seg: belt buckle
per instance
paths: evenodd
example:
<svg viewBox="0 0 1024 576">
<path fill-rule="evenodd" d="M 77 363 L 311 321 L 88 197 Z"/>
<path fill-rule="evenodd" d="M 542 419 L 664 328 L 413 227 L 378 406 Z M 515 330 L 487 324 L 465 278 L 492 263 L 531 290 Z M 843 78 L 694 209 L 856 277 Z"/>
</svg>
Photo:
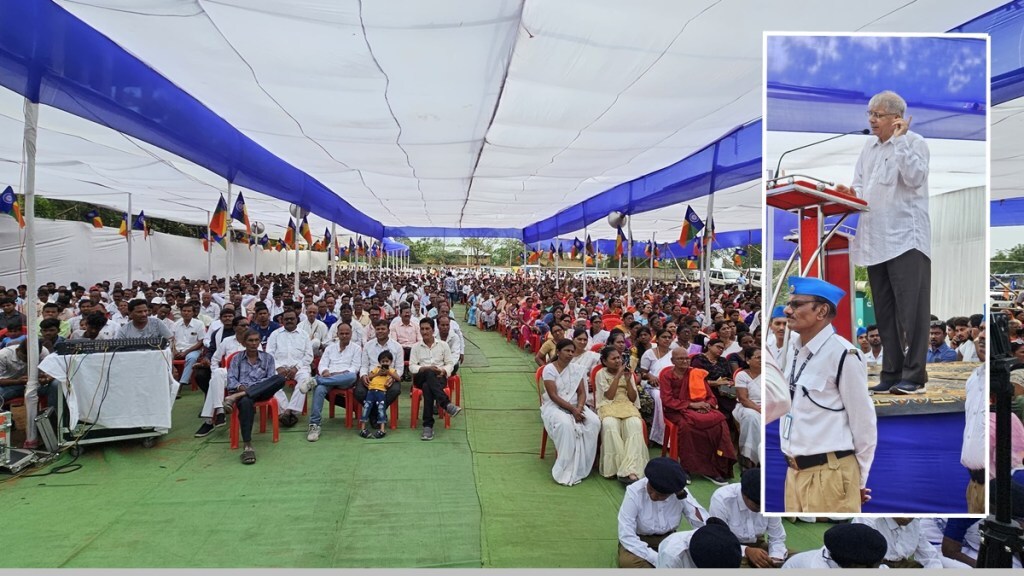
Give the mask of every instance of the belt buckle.
<svg viewBox="0 0 1024 576">
<path fill-rule="evenodd" d="M 798 471 L 801 469 L 800 468 L 797 464 L 796 460 L 792 457 L 787 455 L 786 458 L 787 462 L 791 468 Z"/>
</svg>

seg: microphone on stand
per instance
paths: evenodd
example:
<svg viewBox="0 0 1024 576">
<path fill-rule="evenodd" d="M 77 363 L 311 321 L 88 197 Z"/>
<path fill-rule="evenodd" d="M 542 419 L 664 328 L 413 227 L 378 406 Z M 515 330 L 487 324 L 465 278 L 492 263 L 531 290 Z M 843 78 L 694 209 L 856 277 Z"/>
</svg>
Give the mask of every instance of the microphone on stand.
<svg viewBox="0 0 1024 576">
<path fill-rule="evenodd" d="M 795 148 L 786 151 L 780 156 L 773 179 L 777 180 L 779 177 L 779 172 L 783 158 L 791 152 L 797 151 L 833 140 L 849 135 L 858 134 L 865 135 L 870 134 L 870 129 L 865 128 L 848 132 L 830 137 L 822 140 L 811 143 Z"/>
</svg>

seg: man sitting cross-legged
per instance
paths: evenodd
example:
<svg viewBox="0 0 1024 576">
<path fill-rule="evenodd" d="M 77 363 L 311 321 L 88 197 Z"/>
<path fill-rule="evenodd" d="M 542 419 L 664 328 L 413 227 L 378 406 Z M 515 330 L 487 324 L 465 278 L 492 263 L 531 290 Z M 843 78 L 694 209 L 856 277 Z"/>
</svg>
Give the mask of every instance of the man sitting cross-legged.
<svg viewBox="0 0 1024 576">
<path fill-rule="evenodd" d="M 283 327 L 272 333 L 267 341 L 266 351 L 274 357 L 277 373 L 294 381 L 296 385 L 290 400 L 282 389 L 275 395 L 280 409 L 279 422 L 286 427 L 291 427 L 295 425 L 305 405 L 305 395 L 298 385 L 310 378 L 310 370 L 313 357 L 311 341 L 305 333 L 299 330 L 297 314 L 292 310 L 287 310 L 281 316 Z"/>
<path fill-rule="evenodd" d="M 361 366 L 362 347 L 352 339 L 352 328 L 349 324 L 338 323 L 336 328 L 337 338 L 328 345 L 321 357 L 319 368 L 320 374 L 314 378 L 307 378 L 297 390 L 295 394 L 306 393 L 315 385 L 315 390 L 311 409 L 307 440 L 311 442 L 318 441 L 320 434 L 323 403 L 331 388 L 347 389 L 353 387 L 358 377 Z"/>
<path fill-rule="evenodd" d="M 409 369 L 413 376 L 413 386 L 423 390 L 423 429 L 420 440 L 433 440 L 434 408 L 435 402 L 448 412 L 450 416 L 456 416 L 462 409 L 451 402 L 444 389 L 448 377 L 452 372 L 455 363 L 448 345 L 434 337 L 434 320 L 430 318 L 420 318 L 419 325 L 421 339 L 412 346 Z"/>
<path fill-rule="evenodd" d="M 227 391 L 229 395 L 225 397 L 223 404 L 225 414 L 230 414 L 237 406 L 243 449 L 241 460 L 243 464 L 253 464 L 257 460 L 252 446 L 251 437 L 255 414 L 255 403 L 271 399 L 284 386 L 285 377 L 275 371 L 274 356 L 260 350 L 261 339 L 259 333 L 250 329 L 245 334 L 245 352 L 235 355 L 228 369 L 228 378 Z"/>
<path fill-rule="evenodd" d="M 193 436 L 198 437 L 203 437 L 211 433 L 214 428 L 225 425 L 225 418 L 222 407 L 228 378 L 228 368 L 221 367 L 222 361 L 233 353 L 244 350 L 244 341 L 245 335 L 249 330 L 249 320 L 244 317 L 232 319 L 232 327 L 235 334 L 221 340 L 210 361 L 212 371 L 209 377 L 204 406 L 199 416 L 205 421 Z"/>
</svg>

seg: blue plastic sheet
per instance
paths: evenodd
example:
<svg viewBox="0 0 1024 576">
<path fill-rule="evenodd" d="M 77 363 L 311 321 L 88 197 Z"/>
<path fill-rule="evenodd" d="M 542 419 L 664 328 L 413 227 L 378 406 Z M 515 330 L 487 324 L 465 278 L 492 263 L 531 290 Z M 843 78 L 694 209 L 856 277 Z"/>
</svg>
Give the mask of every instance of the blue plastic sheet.
<svg viewBox="0 0 1024 576">
<path fill-rule="evenodd" d="M 716 233 L 713 245 L 714 250 L 734 248 L 745 248 L 750 245 L 760 244 L 762 240 L 762 231 L 757 229 Z M 675 241 L 656 243 L 658 247 L 662 258 L 684 259 L 693 254 L 693 242 L 688 243 L 685 247 L 681 246 Z M 535 242 L 527 243 L 528 248 L 546 251 L 553 245 L 557 248 L 560 244 L 565 254 L 570 254 L 574 238 L 562 238 L 557 241 L 550 239 Z M 591 239 L 601 254 L 615 254 L 615 239 Z M 647 239 L 634 238 L 632 253 L 635 259 L 640 258 L 647 258 L 645 251 L 647 244 Z M 585 242 L 585 237 L 577 237 L 581 242 Z M 624 253 L 626 248 L 624 244 Z"/>
<path fill-rule="evenodd" d="M 982 39 L 920 37 L 770 36 L 767 41 L 767 129 L 774 131 L 844 133 L 867 127 L 866 110 L 871 96 L 884 90 L 896 91 L 907 101 L 908 114 L 913 117 L 912 130 L 928 138 L 982 140 L 986 138 L 986 108 L 987 66 L 986 43 Z"/>
<path fill-rule="evenodd" d="M 862 512 L 899 515 L 909 513 L 942 515 L 967 513 L 966 492 L 969 476 L 965 468 L 959 464 L 965 421 L 963 412 L 952 413 L 878 417 L 878 445 L 866 486 L 872 489 L 872 500 L 863 507 Z M 767 425 L 764 438 L 766 459 L 765 484 L 766 512 L 784 512 L 784 488 L 787 465 L 780 449 L 778 422 Z"/>
<path fill-rule="evenodd" d="M 647 175 L 622 184 L 559 212 L 551 217 L 524 228 L 523 241 L 529 242 L 577 231 L 617 210 L 627 214 L 640 213 L 683 203 L 729 187 L 760 178 L 761 164 L 761 121 L 757 120 L 734 129 L 703 149 L 672 165 Z"/>
<path fill-rule="evenodd" d="M 992 105 L 997 105 L 1024 96 L 1024 47 L 1019 40 L 1024 34 L 1024 2 L 1012 1 L 949 31 L 965 33 L 986 33 L 990 35 L 991 55 L 991 97 Z"/>
<path fill-rule="evenodd" d="M 1015 226 L 1024 225 L 1024 198 L 1010 198 L 1012 199 L 992 200 L 990 207 L 990 226 L 994 227 Z"/>
</svg>

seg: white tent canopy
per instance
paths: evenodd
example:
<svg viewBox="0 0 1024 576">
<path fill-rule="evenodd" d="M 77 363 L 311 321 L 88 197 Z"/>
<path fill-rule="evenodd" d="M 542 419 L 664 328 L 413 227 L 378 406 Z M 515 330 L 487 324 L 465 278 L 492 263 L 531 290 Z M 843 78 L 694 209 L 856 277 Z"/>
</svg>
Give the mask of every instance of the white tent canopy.
<svg viewBox="0 0 1024 576">
<path fill-rule="evenodd" d="M 761 113 L 761 30 L 794 29 L 888 31 L 943 31 L 1001 3 L 997 1 L 912 3 L 895 9 L 884 0 L 832 6 L 825 12 L 812 0 L 790 1 L 770 6 L 739 0 L 626 4 L 609 0 L 547 2 L 405 1 L 380 3 L 310 0 L 300 4 L 253 0 L 198 1 L 194 0 L 88 0 L 56 3 L 113 40 L 270 151 L 321 182 L 369 216 L 391 226 L 420 226 L 521 228 L 605 190 L 678 161 Z M 38 191 L 44 196 L 83 199 L 125 210 L 129 191 L 134 212 L 199 224 L 227 187 L 224 179 L 180 158 L 117 132 L 50 108 L 40 112 Z M 757 228 L 761 187 L 740 185 L 716 195 L 716 230 Z M 21 129 L 20 97 L 7 93 L 0 97 L 0 178 L 19 183 Z M 634 215 L 634 238 L 677 236 L 682 207 Z M 287 222 L 286 203 L 247 193 L 251 219 L 266 222 L 270 233 Z M 310 216 L 312 232 L 319 237 L 327 222 Z M 706 199 L 690 202 L 704 216 Z"/>
</svg>

